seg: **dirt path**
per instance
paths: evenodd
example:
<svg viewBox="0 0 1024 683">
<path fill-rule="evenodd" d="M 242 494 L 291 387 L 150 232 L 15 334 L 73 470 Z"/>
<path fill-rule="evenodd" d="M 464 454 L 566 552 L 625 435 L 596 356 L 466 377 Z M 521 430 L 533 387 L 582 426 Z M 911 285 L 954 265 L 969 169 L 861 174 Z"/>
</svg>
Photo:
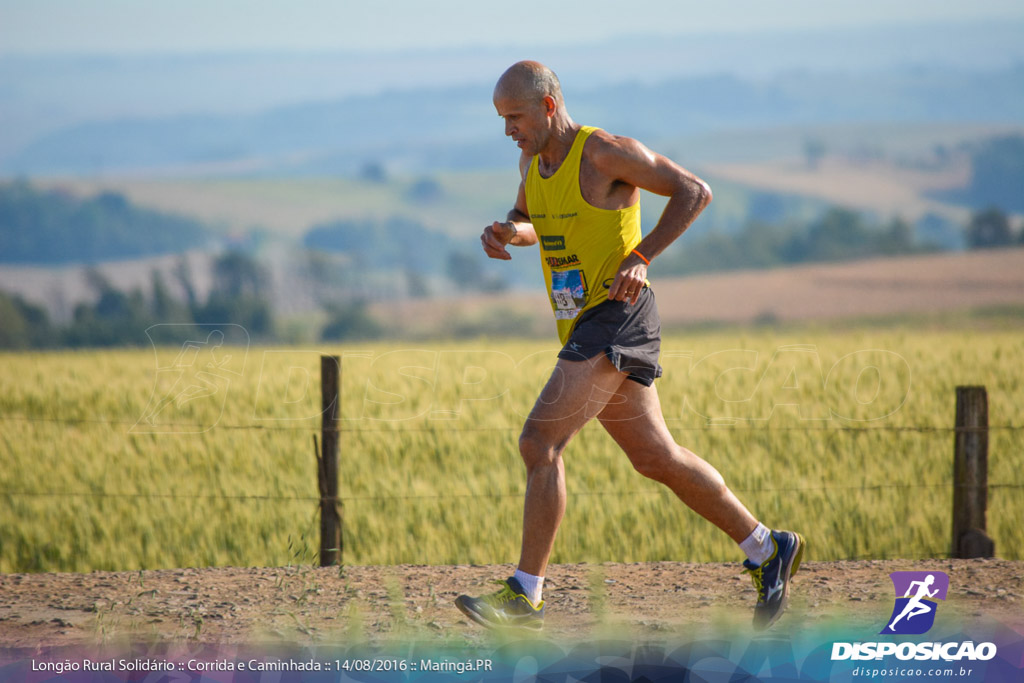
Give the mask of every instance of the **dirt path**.
<svg viewBox="0 0 1024 683">
<path fill-rule="evenodd" d="M 141 640 L 249 644 L 276 642 L 307 644 L 410 638 L 471 645 L 485 636 L 451 605 L 457 594 L 491 592 L 490 580 L 510 575 L 510 566 L 377 567 L 315 568 L 310 567 L 185 569 L 111 573 L 0 575 L 0 648 L 102 644 Z M 736 565 L 663 562 L 640 564 L 562 565 L 550 568 L 545 595 L 548 605 L 546 637 L 573 640 L 613 632 L 619 637 L 664 639 L 719 628 L 747 628 L 755 591 Z M 795 579 L 790 611 L 778 625 L 866 627 L 876 634 L 891 611 L 894 596 L 889 572 L 911 570 L 946 571 L 951 586 L 939 618 L 964 625 L 992 619 L 1024 635 L 1024 562 L 993 560 L 806 562 Z"/>
</svg>

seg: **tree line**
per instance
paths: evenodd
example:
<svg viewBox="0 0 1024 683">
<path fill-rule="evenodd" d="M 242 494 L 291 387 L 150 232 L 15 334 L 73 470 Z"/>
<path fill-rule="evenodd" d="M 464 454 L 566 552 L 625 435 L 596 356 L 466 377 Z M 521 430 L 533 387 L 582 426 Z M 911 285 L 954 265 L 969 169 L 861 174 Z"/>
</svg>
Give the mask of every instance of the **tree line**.
<svg viewBox="0 0 1024 683">
<path fill-rule="evenodd" d="M 944 246 L 916 236 L 913 226 L 898 217 L 881 224 L 872 223 L 863 213 L 833 206 L 816 219 L 806 224 L 783 223 L 771 224 L 756 220 L 749 221 L 735 234 L 716 233 L 690 239 L 682 238 L 672 250 L 658 259 L 657 275 L 684 275 L 711 271 L 768 268 L 806 263 L 847 261 L 882 256 L 895 256 L 942 251 Z M 991 207 L 974 212 L 968 224 L 964 228 L 964 242 L 969 249 L 996 248 L 1024 244 L 1024 223 L 1015 230 L 1009 216 L 999 208 Z"/>
<path fill-rule="evenodd" d="M 197 292 L 187 261 L 181 260 L 171 273 L 175 288 L 162 271 L 153 270 L 148 293 L 141 288 L 122 292 L 96 269 L 87 270 L 86 279 L 95 300 L 77 305 L 69 322 L 60 325 L 51 319 L 46 309 L 21 297 L 0 292 L 0 349 L 105 347 L 177 341 L 159 323 L 240 324 L 255 341 L 281 341 L 282 335 L 270 297 L 272 285 L 269 270 L 251 254 L 231 250 L 216 257 L 211 263 L 212 287 L 204 297 Z M 897 218 L 884 225 L 872 225 L 858 212 L 833 207 L 807 226 L 775 226 L 751 222 L 736 235 L 709 235 L 687 242 L 658 259 L 655 275 L 683 274 L 712 270 L 773 267 L 787 264 L 844 260 L 936 250 L 932 246 L 915 243 L 910 226 Z M 388 268 L 409 268 L 416 259 L 406 249 L 422 249 L 422 228 L 410 223 L 391 222 L 376 226 L 372 221 L 354 224 L 341 222 L 322 227 L 307 242 L 348 256 L 341 263 L 325 261 L 324 251 L 310 249 L 306 274 L 324 318 L 316 336 L 323 341 L 384 338 L 388 333 L 386 326 L 371 314 L 367 296 L 352 287 L 359 278 L 346 277 L 346 264 L 363 263 L 345 248 L 366 249 L 382 258 Z M 1024 226 L 1015 232 L 1007 215 L 997 208 L 976 212 L 966 230 L 971 248 L 993 248 L 1024 243 Z M 464 289 L 491 291 L 501 286 L 471 255 L 457 250 L 435 257 L 434 267 L 444 269 L 448 278 Z M 394 248 L 392 253 L 375 251 L 375 245 L 395 239 L 385 228 L 405 225 L 397 231 L 409 239 L 396 241 L 412 247 Z M 426 284 L 408 274 L 410 296 L 428 295 Z M 452 332 L 471 337 L 475 330 L 459 328 Z"/>
<path fill-rule="evenodd" d="M 434 283 L 449 281 L 446 291 L 488 292 L 504 289 L 518 276 L 505 268 L 489 268 L 474 240 L 457 240 L 407 217 L 340 219 L 311 228 L 304 237 L 305 259 L 300 268 L 323 321 L 313 335 L 325 341 L 380 338 L 389 334 L 384 324 L 370 313 L 369 301 L 399 297 L 429 297 Z M 271 300 L 272 288 L 270 270 L 251 253 L 227 250 L 211 261 L 211 290 L 201 297 L 184 258 L 169 275 L 154 269 L 148 289 L 119 290 L 95 267 L 85 275 L 93 299 L 76 305 L 68 322 L 54 322 L 45 308 L 18 296 L 0 292 L 0 349 L 99 347 L 148 344 L 147 332 L 160 343 L 160 323 L 235 324 L 243 326 L 254 339 L 270 342 L 285 339 Z M 155 251 L 177 251 L 207 239 L 207 230 L 194 221 L 134 207 L 121 196 L 108 193 L 85 201 L 60 192 L 39 191 L 19 181 L 0 188 L 0 261 L 41 260 L 44 240 L 57 261 L 71 258 L 71 249 L 78 245 L 77 261 L 138 254 L 140 241 L 155 240 L 145 248 Z M 898 218 L 878 224 L 856 211 L 834 207 L 807 223 L 749 221 L 738 232 L 686 236 L 658 259 L 653 275 L 683 275 L 714 270 L 770 268 L 801 263 L 839 261 L 941 250 L 942 246 L 917 237 L 912 226 Z M 1024 224 L 1016 229 L 1003 209 L 992 207 L 976 211 L 962 231 L 968 248 L 995 248 L 1024 243 Z M 155 236 L 182 230 L 174 239 Z M 458 329 L 459 335 L 472 335 L 473 329 Z"/>
<path fill-rule="evenodd" d="M 92 198 L 82 199 L 62 190 L 46 190 L 37 188 L 23 180 L 0 185 L 0 262 L 22 264 L 46 264 L 85 263 L 177 252 L 204 246 L 210 242 L 210 235 L 205 225 L 194 219 L 135 206 L 119 193 L 104 192 Z"/>
<path fill-rule="evenodd" d="M 96 299 L 92 303 L 77 303 L 69 322 L 61 325 L 52 321 L 47 310 L 16 295 L 0 292 L 0 349 L 101 347 L 143 345 L 149 343 L 147 333 L 156 342 L 175 342 L 170 330 L 160 324 L 218 324 L 231 323 L 241 325 L 256 339 L 273 339 L 275 331 L 274 314 L 269 299 L 269 282 L 267 270 L 250 256 L 240 252 L 228 252 L 215 259 L 212 265 L 213 285 L 205 299 L 198 295 L 189 266 L 183 259 L 174 270 L 174 277 L 185 294 L 184 300 L 174 295 L 163 273 L 158 270 L 152 271 L 148 295 L 139 287 L 126 292 L 116 288 L 98 269 L 89 269 L 84 276 Z"/>
</svg>

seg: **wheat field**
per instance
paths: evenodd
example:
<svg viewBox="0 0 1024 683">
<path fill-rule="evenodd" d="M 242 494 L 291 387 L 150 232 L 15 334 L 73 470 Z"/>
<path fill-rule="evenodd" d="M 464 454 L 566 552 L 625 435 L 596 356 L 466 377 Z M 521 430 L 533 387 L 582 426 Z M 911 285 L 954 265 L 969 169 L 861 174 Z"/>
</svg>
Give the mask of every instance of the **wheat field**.
<svg viewBox="0 0 1024 683">
<path fill-rule="evenodd" d="M 0 572 L 120 570 L 192 566 L 275 566 L 316 561 L 319 527 L 314 439 L 320 428 L 320 353 L 342 357 L 340 486 L 344 523 L 343 561 L 348 564 L 482 564 L 514 561 L 518 554 L 524 477 L 516 446 L 519 427 L 554 364 L 553 343 L 490 341 L 415 345 L 385 344 L 311 349 L 218 346 L 193 333 L 198 342 L 148 350 L 1 354 L 0 368 Z M 988 528 L 1001 558 L 1022 559 L 1024 431 L 1024 333 L 863 329 L 859 331 L 779 331 L 713 332 L 666 338 L 663 347 L 664 376 L 658 384 L 666 417 L 676 439 L 714 464 L 753 513 L 771 526 L 797 529 L 807 537 L 811 559 L 943 557 L 951 544 L 953 427 L 956 385 L 986 385 L 991 423 Z M 662 488 L 638 475 L 600 426 L 592 423 L 570 445 L 565 456 L 570 501 L 552 561 L 731 561 L 741 559 L 733 543 Z"/>
</svg>

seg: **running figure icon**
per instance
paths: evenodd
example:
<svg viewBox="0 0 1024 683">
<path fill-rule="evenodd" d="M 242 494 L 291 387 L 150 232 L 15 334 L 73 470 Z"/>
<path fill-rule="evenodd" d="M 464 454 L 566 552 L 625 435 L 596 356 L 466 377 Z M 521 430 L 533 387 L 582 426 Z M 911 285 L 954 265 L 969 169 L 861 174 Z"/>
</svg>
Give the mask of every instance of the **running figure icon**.
<svg viewBox="0 0 1024 683">
<path fill-rule="evenodd" d="M 934 608 L 933 605 L 923 601 L 924 597 L 933 598 L 939 591 L 938 587 L 933 591 L 928 590 L 935 582 L 934 574 L 929 574 L 924 580 L 911 582 L 907 592 L 903 597 L 911 598 L 897 617 L 889 624 L 888 629 L 895 632 L 895 624 L 905 617 L 908 621 L 913 617 L 932 612 Z M 916 594 L 912 595 L 916 585 Z"/>
</svg>

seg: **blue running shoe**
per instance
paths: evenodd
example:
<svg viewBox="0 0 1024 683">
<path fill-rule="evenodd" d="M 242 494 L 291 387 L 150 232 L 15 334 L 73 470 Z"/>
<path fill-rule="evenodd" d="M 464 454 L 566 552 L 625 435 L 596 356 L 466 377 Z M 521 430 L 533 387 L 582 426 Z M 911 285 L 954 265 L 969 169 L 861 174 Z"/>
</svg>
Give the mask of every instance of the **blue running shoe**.
<svg viewBox="0 0 1024 683">
<path fill-rule="evenodd" d="M 771 536 L 775 550 L 772 556 L 760 566 L 755 565 L 748 560 L 743 562 L 746 571 L 750 574 L 758 595 L 758 600 L 754 611 L 753 626 L 757 629 L 767 629 L 782 615 L 788 602 L 790 578 L 797 572 L 805 546 L 803 538 L 797 533 L 786 531 L 772 531 Z"/>
<path fill-rule="evenodd" d="M 522 587 L 514 577 L 503 581 L 494 581 L 502 586 L 500 590 L 492 594 L 477 598 L 461 595 L 455 601 L 456 606 L 469 618 L 482 626 L 490 628 L 519 628 L 539 630 L 543 627 L 544 611 L 544 600 L 535 606 L 527 597 Z"/>
</svg>

